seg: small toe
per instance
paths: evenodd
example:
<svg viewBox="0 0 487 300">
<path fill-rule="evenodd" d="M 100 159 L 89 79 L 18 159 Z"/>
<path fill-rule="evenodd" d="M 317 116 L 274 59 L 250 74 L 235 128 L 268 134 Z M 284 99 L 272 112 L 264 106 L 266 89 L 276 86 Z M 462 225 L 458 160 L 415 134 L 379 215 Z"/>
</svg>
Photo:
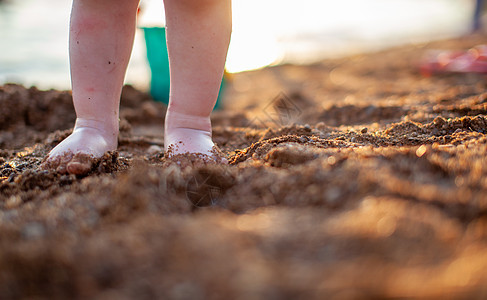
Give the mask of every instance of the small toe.
<svg viewBox="0 0 487 300">
<path fill-rule="evenodd" d="M 55 169 L 55 167 L 53 167 L 53 165 L 52 161 L 48 160 L 46 160 L 40 164 L 39 168 L 42 170 L 46 170 Z"/>
<path fill-rule="evenodd" d="M 54 170 L 59 173 L 64 174 L 66 173 L 65 166 L 68 161 L 72 158 L 72 156 L 66 153 L 67 154 L 52 156 L 48 157 L 39 167 L 43 170 Z"/>
<path fill-rule="evenodd" d="M 75 162 L 71 162 L 66 166 L 67 173 L 77 175 L 84 175 L 90 172 L 92 165 L 91 163 L 85 163 Z"/>
<path fill-rule="evenodd" d="M 67 172 L 66 164 L 60 164 L 56 169 L 55 167 L 56 173 L 63 174 L 63 175 L 68 173 Z"/>
<path fill-rule="evenodd" d="M 84 175 L 90 172 L 94 163 L 94 159 L 91 155 L 83 154 L 76 154 L 72 160 L 66 165 L 66 169 L 69 174 L 80 175 Z"/>
</svg>

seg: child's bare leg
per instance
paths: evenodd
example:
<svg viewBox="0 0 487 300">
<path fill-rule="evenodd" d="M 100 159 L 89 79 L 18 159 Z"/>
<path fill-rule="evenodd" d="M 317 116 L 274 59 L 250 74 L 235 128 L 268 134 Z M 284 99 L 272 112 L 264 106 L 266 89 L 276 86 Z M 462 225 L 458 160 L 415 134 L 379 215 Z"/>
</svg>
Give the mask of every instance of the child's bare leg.
<svg viewBox="0 0 487 300">
<path fill-rule="evenodd" d="M 76 174 L 83 174 L 90 170 L 92 161 L 86 157 L 100 157 L 107 151 L 116 149 L 119 129 L 119 103 L 122 86 L 132 47 L 135 30 L 136 13 L 138 0 L 74 0 L 71 17 L 69 42 L 73 100 L 76 112 L 77 118 L 72 134 L 53 149 L 49 154 L 46 165 L 64 172 Z"/>
<path fill-rule="evenodd" d="M 200 153 L 212 155 L 213 142 L 211 136 L 210 114 L 216 102 L 222 78 L 231 31 L 231 0 L 165 0 L 167 38 L 171 75 L 170 100 L 165 123 L 165 149 L 172 148 L 171 154 L 188 153 Z"/>
</svg>

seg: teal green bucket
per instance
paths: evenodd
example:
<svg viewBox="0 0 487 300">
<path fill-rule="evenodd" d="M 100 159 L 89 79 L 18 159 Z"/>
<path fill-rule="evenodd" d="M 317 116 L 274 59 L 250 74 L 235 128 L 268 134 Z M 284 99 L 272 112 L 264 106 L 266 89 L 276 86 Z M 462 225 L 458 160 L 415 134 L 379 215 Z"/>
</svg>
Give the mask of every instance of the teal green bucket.
<svg viewBox="0 0 487 300">
<path fill-rule="evenodd" d="M 170 82 L 169 67 L 168 54 L 166 42 L 166 32 L 164 27 L 143 27 L 145 41 L 146 43 L 147 57 L 151 72 L 150 94 L 154 100 L 165 103 L 167 105 L 169 102 L 169 96 Z M 221 106 L 222 96 L 225 86 L 225 77 L 223 77 L 217 101 L 215 107 L 216 110 Z"/>
</svg>

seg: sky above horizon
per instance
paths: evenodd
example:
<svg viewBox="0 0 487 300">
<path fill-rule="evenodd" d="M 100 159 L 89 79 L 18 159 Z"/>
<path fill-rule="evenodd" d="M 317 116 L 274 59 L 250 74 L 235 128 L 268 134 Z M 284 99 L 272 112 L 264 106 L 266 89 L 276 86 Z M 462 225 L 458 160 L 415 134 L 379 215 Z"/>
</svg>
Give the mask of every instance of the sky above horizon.
<svg viewBox="0 0 487 300">
<path fill-rule="evenodd" d="M 239 72 L 282 62 L 306 63 L 325 58 L 343 56 L 366 51 L 371 51 L 402 44 L 416 43 L 457 36 L 468 32 L 473 12 L 474 0 L 343 0 L 339 1 L 325 0 L 233 0 L 233 34 L 226 67 L 231 72 Z M 70 6 L 72 2 L 63 0 L 14 0 L 0 6 L 0 83 L 16 82 L 28 85 L 37 85 L 42 88 L 57 88 L 68 89 L 70 84 L 67 42 Z M 145 56 L 145 44 L 140 30 L 138 30 L 125 82 L 146 88 L 150 79 L 150 74 Z M 162 5 L 160 0 L 142 0 L 142 14 L 139 19 L 139 25 L 163 25 Z"/>
</svg>

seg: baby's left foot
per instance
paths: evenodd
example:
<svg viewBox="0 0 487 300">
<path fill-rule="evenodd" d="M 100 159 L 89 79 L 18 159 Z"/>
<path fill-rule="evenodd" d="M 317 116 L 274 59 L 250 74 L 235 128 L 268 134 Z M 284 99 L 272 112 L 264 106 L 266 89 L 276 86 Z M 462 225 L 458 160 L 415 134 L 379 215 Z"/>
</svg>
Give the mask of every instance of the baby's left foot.
<svg viewBox="0 0 487 300">
<path fill-rule="evenodd" d="M 169 157 L 182 154 L 194 154 L 209 158 L 217 162 L 226 162 L 226 160 L 221 152 L 216 146 L 212 140 L 211 123 L 209 118 L 189 116 L 179 113 L 171 112 L 167 111 L 164 140 L 166 156 Z"/>
</svg>

